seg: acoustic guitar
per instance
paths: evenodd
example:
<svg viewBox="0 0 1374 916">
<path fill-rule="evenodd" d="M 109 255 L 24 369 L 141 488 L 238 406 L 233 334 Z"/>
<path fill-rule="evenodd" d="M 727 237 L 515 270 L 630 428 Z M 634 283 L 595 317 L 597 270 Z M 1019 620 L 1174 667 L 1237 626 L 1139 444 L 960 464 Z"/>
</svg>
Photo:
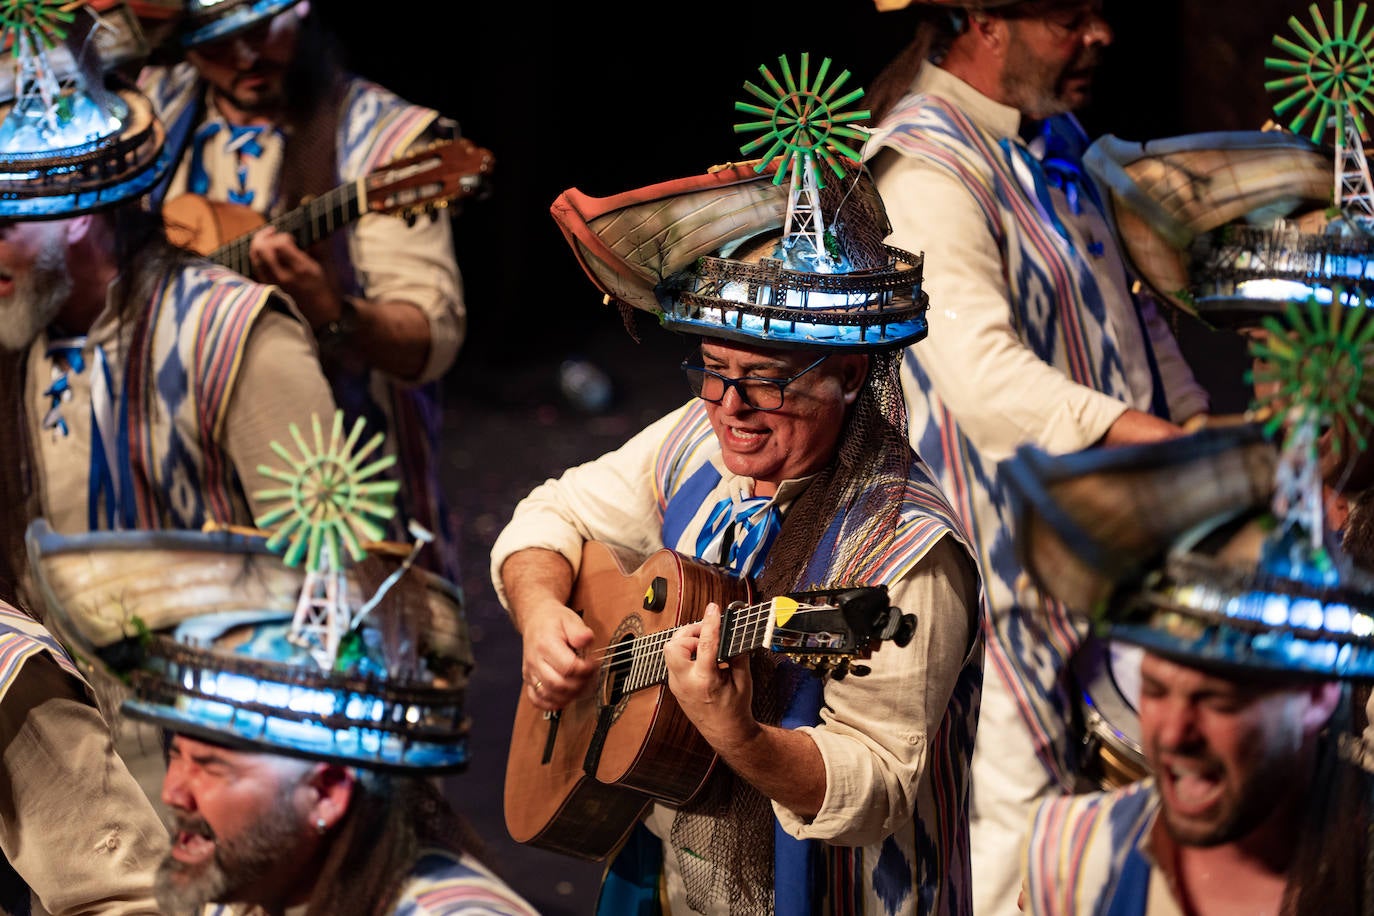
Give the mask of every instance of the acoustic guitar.
<svg viewBox="0 0 1374 916">
<path fill-rule="evenodd" d="M 493 153 L 465 139 L 437 142 L 418 152 L 389 162 L 364 176 L 325 193 L 270 221 L 245 205 L 210 200 L 198 194 L 183 194 L 163 202 L 163 218 L 169 240 L 245 275 L 252 273 L 247 253 L 252 236 L 267 224 L 290 234 L 303 250 L 368 213 L 389 214 L 411 221 L 484 190 L 494 166 Z"/>
<path fill-rule="evenodd" d="M 591 860 L 603 860 L 617 848 L 652 801 L 678 806 L 692 798 L 708 778 L 717 756 L 691 724 L 668 689 L 663 648 L 677 630 L 700 619 L 710 601 L 722 606 L 721 661 L 764 646 L 836 678 L 851 674 L 850 660 L 865 657 L 885 639 L 905 645 L 914 631 L 915 617 L 890 607 L 885 586 L 795 593 L 752 604 L 752 584 L 719 568 L 668 549 L 659 550 L 628 572 L 630 558 L 599 541 L 586 542 L 570 605 L 595 633 L 594 647 L 602 659 L 593 690 L 555 714 L 536 708 L 522 688 L 516 712 L 505 778 L 504 812 L 508 831 L 516 842 Z"/>
</svg>

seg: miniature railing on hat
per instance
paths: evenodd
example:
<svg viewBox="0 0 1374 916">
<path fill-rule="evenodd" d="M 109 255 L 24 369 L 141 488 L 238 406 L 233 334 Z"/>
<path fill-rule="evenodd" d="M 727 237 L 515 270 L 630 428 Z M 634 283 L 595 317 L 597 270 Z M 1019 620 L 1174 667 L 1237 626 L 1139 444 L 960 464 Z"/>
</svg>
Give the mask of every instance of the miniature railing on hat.
<svg viewBox="0 0 1374 916">
<path fill-rule="evenodd" d="M 294 749 L 309 756 L 408 769 L 457 770 L 466 767 L 469 720 L 463 713 L 465 689 L 435 680 L 426 682 L 353 673 L 326 672 L 312 665 L 288 665 L 189 645 L 160 635 L 147 645 L 147 667 L 132 673 L 137 702 L 163 707 L 165 716 L 185 717 L 185 725 L 236 735 L 246 741 Z"/>
</svg>

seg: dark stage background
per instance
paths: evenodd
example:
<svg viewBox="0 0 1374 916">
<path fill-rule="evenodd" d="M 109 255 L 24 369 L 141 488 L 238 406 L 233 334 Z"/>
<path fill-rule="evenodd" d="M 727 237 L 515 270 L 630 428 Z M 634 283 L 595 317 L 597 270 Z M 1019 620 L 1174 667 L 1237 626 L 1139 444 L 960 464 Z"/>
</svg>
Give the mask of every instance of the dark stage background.
<svg viewBox="0 0 1374 916">
<path fill-rule="evenodd" d="M 447 382 L 443 472 L 463 536 L 464 588 L 479 663 L 469 700 L 474 720 L 472 768 L 447 782 L 451 799 L 474 820 L 506 877 L 545 914 L 588 914 L 603 866 L 513 844 L 502 820 L 502 781 L 519 678 L 519 641 L 492 593 L 486 569 L 490 544 L 519 498 L 543 479 L 608 450 L 687 395 L 676 366 L 684 347 L 646 320 L 638 324 L 643 343 L 634 343 L 577 265 L 547 210 L 559 192 L 574 186 L 598 197 L 696 173 L 740 156 L 732 105 L 763 63 L 774 67 L 779 55 L 833 58 L 832 71 L 852 70 L 851 85 L 866 86 L 911 34 L 904 13 L 877 13 L 867 0 L 727 4 L 671 2 L 565 4 L 420 2 L 392 7 L 318 0 L 340 34 L 354 69 L 459 121 L 464 134 L 496 155 L 492 196 L 467 203 L 457 226 L 458 256 L 465 278 L 470 320 L 468 339 Z M 1269 116 L 1262 61 L 1289 14 L 1309 18 L 1305 7 L 1291 0 L 1114 2 L 1106 8 L 1117 35 L 1100 75 L 1097 101 L 1080 115 L 1088 132 L 1140 140 L 1208 130 L 1258 129 Z M 1245 409 L 1241 346 L 1237 337 L 1180 319 L 1179 333 L 1193 368 L 1214 393 L 1214 413 Z M 559 393 L 558 365 L 569 356 L 587 357 L 610 377 L 617 395 L 608 409 L 589 414 Z"/>
</svg>

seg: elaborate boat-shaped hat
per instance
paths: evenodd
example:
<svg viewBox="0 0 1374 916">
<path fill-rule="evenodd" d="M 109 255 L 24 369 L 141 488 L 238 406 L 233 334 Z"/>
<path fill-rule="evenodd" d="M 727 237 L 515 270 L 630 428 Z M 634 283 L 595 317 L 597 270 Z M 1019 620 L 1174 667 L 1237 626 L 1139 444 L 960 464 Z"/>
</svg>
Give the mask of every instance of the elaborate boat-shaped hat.
<svg viewBox="0 0 1374 916">
<path fill-rule="evenodd" d="M 371 477 L 394 462 L 394 456 L 376 457 L 380 434 L 360 446 L 362 420 L 346 434 L 340 412 L 327 435 L 317 419 L 311 439 L 292 428 L 299 455 L 275 444 L 288 469 L 258 468 L 280 484 L 255 495 L 280 503 L 256 521 L 271 532 L 265 543 L 288 567 L 304 569 L 297 579 L 238 543 L 224 542 L 217 585 L 204 570 L 214 559 L 172 554 L 151 546 L 143 562 L 179 561 L 155 574 L 166 589 L 179 591 L 189 606 L 171 631 L 147 632 L 138 641 L 138 657 L 128 672 L 133 693 L 122 704 L 124 714 L 212 742 L 381 770 L 424 772 L 459 771 L 467 766 L 469 722 L 463 704 L 473 657 L 459 603 L 436 601 L 430 585 L 415 578 L 411 561 L 432 536 L 412 525 L 415 540 L 399 563 L 371 564 L 398 483 Z M 198 596 L 179 587 L 178 572 L 196 574 L 203 604 L 188 604 Z M 62 620 L 78 627 L 69 602 Z M 46 591 L 58 596 L 50 578 Z"/>
<path fill-rule="evenodd" d="M 187 49 L 223 39 L 252 27 L 296 5 L 301 0 L 185 0 L 185 7 L 181 22 L 180 44 Z"/>
<path fill-rule="evenodd" d="M 1329 678 L 1374 678 L 1374 577 L 1346 554 L 1327 522 L 1317 443 L 1320 429 L 1338 429 L 1360 448 L 1367 447 L 1357 422 L 1374 400 L 1370 386 L 1351 385 L 1374 364 L 1374 321 L 1365 310 L 1336 309 L 1318 326 L 1295 322 L 1290 336 L 1251 344 L 1271 358 L 1273 392 L 1262 406 L 1272 415 L 1267 426 L 1223 427 L 1147 446 L 1093 449 L 1054 458 L 1027 447 L 1007 462 L 1009 484 L 1021 523 L 1015 550 L 1041 590 L 1094 621 L 1105 635 L 1199 666 Z M 1282 447 L 1270 450 L 1264 438 L 1281 432 Z"/>
<path fill-rule="evenodd" d="M 6 103 L 0 106 L 0 219 L 62 218 L 100 209 L 143 195 L 170 167 L 171 155 L 164 145 L 165 133 L 147 98 L 131 87 L 105 84 L 119 80 L 99 51 L 106 31 L 104 20 L 80 3 L 59 6 L 34 0 L 19 0 L 0 26 L 14 66 Z"/>
<path fill-rule="evenodd" d="M 1004 464 L 1013 483 L 1016 530 L 1025 533 L 1016 544 L 1023 568 L 1041 575 L 1042 587 L 1072 609 L 1096 616 L 1105 612 L 1121 581 L 1137 579 L 1185 532 L 1219 514 L 1269 504 L 1278 453 L 1257 423 L 1203 430 L 1187 437 L 1133 446 L 1091 449 L 1054 457 L 1033 446 L 1023 446 Z"/>
<path fill-rule="evenodd" d="M 612 301 L 656 315 L 665 327 L 680 332 L 776 346 L 828 349 L 895 350 L 925 337 L 928 300 L 921 288 L 923 259 L 883 243 L 890 229 L 882 202 L 866 172 L 847 173 L 861 157 L 844 140 L 864 136 L 847 124 L 869 113 L 840 111 L 863 91 L 840 94 L 848 71 L 828 82 L 829 59 L 812 75 L 805 53 L 796 72 L 781 58 L 781 79 L 763 67 L 765 87 L 744 84 L 764 104 L 736 103 L 736 109 L 764 119 L 735 126 L 737 131 L 761 131 L 742 151 L 767 150 L 765 158 L 595 199 L 573 188 L 558 196 L 551 212 L 589 277 Z"/>
<path fill-rule="evenodd" d="M 1350 258 L 1365 264 L 1365 253 L 1374 251 L 1366 241 L 1323 232 L 1332 195 L 1332 158 L 1330 152 L 1301 137 L 1281 131 L 1241 131 L 1198 134 L 1140 143 L 1128 142 L 1109 135 L 1097 140 L 1085 154 L 1084 165 L 1101 187 L 1121 249 L 1140 278 L 1168 302 L 1214 326 L 1229 327 L 1257 323 L 1259 316 L 1280 313 L 1287 303 L 1301 300 L 1338 282 L 1356 284 L 1365 280 Z"/>
</svg>

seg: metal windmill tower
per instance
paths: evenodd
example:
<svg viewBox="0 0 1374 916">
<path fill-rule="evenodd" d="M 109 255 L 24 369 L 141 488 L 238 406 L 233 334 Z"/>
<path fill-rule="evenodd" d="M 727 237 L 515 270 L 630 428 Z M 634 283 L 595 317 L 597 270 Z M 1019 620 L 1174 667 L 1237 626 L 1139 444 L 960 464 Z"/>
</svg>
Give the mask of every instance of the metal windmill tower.
<svg viewBox="0 0 1374 916">
<path fill-rule="evenodd" d="M 1250 353 L 1259 361 L 1249 380 L 1272 392 L 1257 406 L 1271 408 L 1266 433 L 1287 429 L 1281 449 L 1274 498 L 1274 511 L 1286 527 L 1304 535 L 1312 555 L 1319 556 L 1323 548 L 1323 481 L 1318 459 L 1318 439 L 1324 426 L 1334 430 L 1333 446 L 1338 449 L 1344 440 L 1362 452 L 1368 445 L 1362 432 L 1370 417 L 1365 405 L 1374 402 L 1374 318 L 1361 298 L 1357 308 L 1342 307 L 1343 291 L 1337 287 L 1333 305 L 1329 310 L 1311 298 L 1306 304 L 1290 303 L 1282 319 L 1269 315 L 1262 321 L 1268 333 L 1250 344 Z"/>
<path fill-rule="evenodd" d="M 808 238 L 819 260 L 831 261 L 826 249 L 824 217 L 820 206 L 819 191 L 825 186 L 817 160 L 825 164 L 838 178 L 846 175 L 840 157 L 858 162 L 862 155 L 840 138 L 863 140 L 866 134 L 848 124 L 869 118 L 869 110 L 845 112 L 841 109 L 862 97 L 861 87 L 839 95 L 851 72 L 844 70 L 827 86 L 826 79 L 832 62 L 826 57 L 812 79 L 808 54 L 804 52 L 796 75 L 784 55 L 779 57 L 781 81 L 764 66 L 759 67 L 766 89 L 746 80 L 744 88 L 764 104 L 760 106 L 748 101 L 736 101 L 734 110 L 759 116 L 763 119 L 733 125 L 736 133 L 761 131 L 760 135 L 739 148 L 747 156 L 766 146 L 756 171 L 761 172 L 779 160 L 773 182 L 780 185 L 786 175 L 791 183 L 783 231 L 784 239 Z"/>
<path fill-rule="evenodd" d="M 394 455 L 383 455 L 364 465 L 367 458 L 381 443 L 384 436 L 379 432 L 354 453 L 365 423 L 359 417 L 346 439 L 343 434 L 343 413 L 338 411 L 326 443 L 319 417 L 313 417 L 313 445 L 308 443 L 294 424 L 289 427 L 300 457 L 294 456 L 278 442 L 271 442 L 271 449 L 287 463 L 287 472 L 260 464 L 258 472 L 285 485 L 256 492 L 257 498 L 280 503 L 255 519 L 258 526 L 273 531 L 266 545 L 274 550 L 286 546 L 283 558 L 288 565 L 295 566 L 305 559 L 306 574 L 291 627 L 290 641 L 308 650 L 325 671 L 333 668 L 343 637 L 362 616 L 353 614 L 344 554 L 356 561 L 364 558 L 363 541 L 380 541 L 385 533 L 380 524 L 396 515 L 392 500 L 400 485 L 396 480 L 369 480 L 395 463 Z"/>
<path fill-rule="evenodd" d="M 1266 69 L 1286 75 L 1264 83 L 1267 90 L 1284 94 L 1273 106 L 1276 115 L 1289 119 L 1288 126 L 1295 133 L 1305 133 L 1317 144 L 1330 129 L 1336 152 L 1332 203 L 1363 228 L 1374 228 L 1374 190 L 1363 145 L 1368 138 L 1364 115 L 1374 111 L 1368 98 L 1374 79 L 1374 63 L 1370 57 L 1370 47 L 1374 40 L 1374 30 L 1362 29 L 1368 5 L 1359 3 L 1349 27 L 1345 25 L 1342 0 L 1335 0 L 1330 29 L 1315 3 L 1309 7 L 1313 26 L 1309 29 L 1294 15 L 1287 20 L 1298 41 L 1275 35 L 1272 43 L 1292 57 L 1265 59 Z"/>
<path fill-rule="evenodd" d="M 75 10 L 83 4 L 33 0 L 33 2 L 11 2 L 0 5 L 0 29 L 10 42 L 9 52 L 13 60 L 16 100 L 15 107 L 30 121 L 47 130 L 56 130 L 56 108 L 63 93 L 63 82 L 49 60 L 47 52 L 65 40 L 68 28 L 75 19 Z M 67 74 L 68 81 L 77 78 L 77 74 Z"/>
</svg>

